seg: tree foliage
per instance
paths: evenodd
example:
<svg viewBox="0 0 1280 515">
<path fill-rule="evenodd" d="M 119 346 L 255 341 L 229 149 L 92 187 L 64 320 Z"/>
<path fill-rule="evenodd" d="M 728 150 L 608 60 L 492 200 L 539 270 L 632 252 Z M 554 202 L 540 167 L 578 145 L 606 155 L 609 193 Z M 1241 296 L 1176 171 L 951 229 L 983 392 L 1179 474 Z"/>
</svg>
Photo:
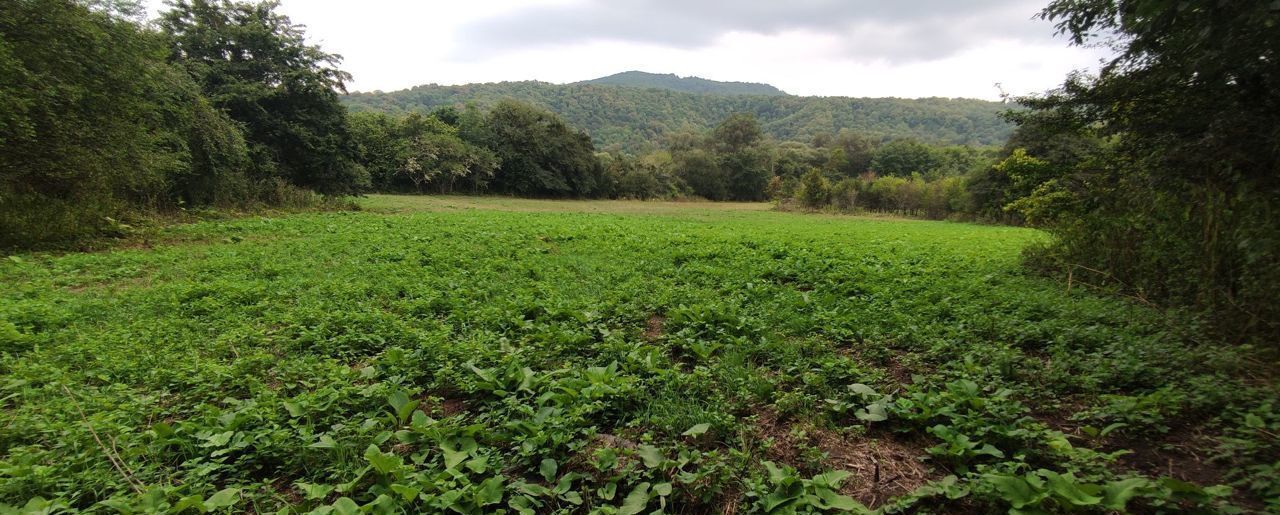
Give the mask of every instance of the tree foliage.
<svg viewBox="0 0 1280 515">
<path fill-rule="evenodd" d="M 1221 2 L 1214 0 L 1056 0 L 1042 13 L 1077 44 L 1110 43 L 1119 53 L 1097 76 L 1072 75 L 1060 90 L 1024 101 L 1033 111 L 1015 117 L 1031 138 L 1013 143 L 1026 146 L 1030 155 L 1047 160 L 1054 176 L 1037 187 L 1032 199 L 1021 203 L 1028 213 L 1054 213 L 1047 225 L 1059 238 L 1041 257 L 1066 268 L 1096 270 L 1094 282 L 1116 284 L 1143 298 L 1202 309 L 1218 326 L 1238 335 L 1275 330 L 1280 316 L 1280 211 L 1280 103 L 1280 6 L 1273 2 Z"/>
<path fill-rule="evenodd" d="M 277 12 L 278 2 L 247 3 L 228 0 L 176 0 L 160 20 L 160 25 L 172 42 L 172 61 L 186 68 L 214 104 L 244 126 L 255 166 L 256 177 L 282 177 L 294 184 L 328 194 L 358 193 L 368 182 L 365 172 L 354 164 L 355 146 L 349 134 L 346 113 L 338 98 L 350 76 L 336 67 L 342 58 L 306 43 L 303 28 Z"/>
<path fill-rule="evenodd" d="M 143 24 L 141 3 L 130 0 L 17 0 L 0 9 L 0 215 L 0 246 L 31 246 L 126 230 L 122 220 L 142 212 L 186 206 L 275 204 L 310 202 L 316 197 L 298 186 L 329 193 L 351 193 L 361 188 L 361 170 L 347 157 L 352 147 L 346 132 L 346 113 L 336 94 L 345 75 L 331 66 L 335 58 L 303 43 L 302 30 L 274 12 L 275 3 L 177 2 L 163 20 L 164 33 Z"/>
<path fill-rule="evenodd" d="M 837 134 L 846 129 L 877 142 L 897 138 L 914 138 L 930 144 L 1001 145 L 1007 138 L 1013 127 L 999 116 L 1009 106 L 983 100 L 930 98 L 920 99 L 813 97 L 782 95 L 717 95 L 588 83 L 561 85 L 527 81 L 450 86 L 426 85 L 395 92 L 354 93 L 343 98 L 353 111 L 376 111 L 397 114 L 446 106 L 460 107 L 470 103 L 489 108 L 504 99 L 518 99 L 555 112 L 571 125 L 589 133 L 597 146 L 605 150 L 641 153 L 657 149 L 660 143 L 676 133 L 709 130 L 736 112 L 755 115 L 763 133 L 779 141 L 810 141 L 822 134 Z"/>
</svg>

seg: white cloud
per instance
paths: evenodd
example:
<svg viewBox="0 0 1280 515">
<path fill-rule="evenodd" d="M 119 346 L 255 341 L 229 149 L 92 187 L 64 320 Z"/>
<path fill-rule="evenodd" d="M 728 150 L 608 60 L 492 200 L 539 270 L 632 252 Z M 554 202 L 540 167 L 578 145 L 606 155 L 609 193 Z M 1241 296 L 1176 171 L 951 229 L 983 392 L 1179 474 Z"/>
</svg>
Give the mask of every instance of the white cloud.
<svg viewBox="0 0 1280 515">
<path fill-rule="evenodd" d="M 962 9 L 922 9 L 917 17 L 904 1 L 892 8 L 878 8 L 861 19 L 853 6 L 839 21 L 819 20 L 834 5 L 820 0 L 802 1 L 801 17 L 786 23 L 753 22 L 777 11 L 767 4 L 745 5 L 736 17 L 680 42 L 625 33 L 609 38 L 607 33 L 565 38 L 534 38 L 525 44 L 518 33 L 500 37 L 481 29 L 509 26 L 523 14 L 542 12 L 573 13 L 575 9 L 608 15 L 607 7 L 584 0 L 475 0 L 467 2 L 417 2 L 410 0 L 368 0 L 356 4 L 343 0 L 283 0 L 282 12 L 308 27 L 309 37 L 328 51 L 344 55 L 344 68 L 354 75 L 351 90 L 395 90 L 428 83 L 455 84 L 512 80 L 539 80 L 561 83 L 589 79 L 631 69 L 736 81 L 767 82 L 795 95 L 999 98 L 998 82 L 1010 93 L 1021 94 L 1053 88 L 1072 69 L 1092 68 L 1102 56 L 1097 50 L 1068 47 L 1066 41 L 1049 37 L 1053 29 L 1044 22 L 1030 20 L 1036 8 L 1021 0 L 985 0 L 976 13 L 998 13 L 1000 23 L 987 23 Z M 621 1 L 618 12 L 636 16 L 642 0 Z M 544 21 L 529 17 L 530 24 Z"/>
</svg>

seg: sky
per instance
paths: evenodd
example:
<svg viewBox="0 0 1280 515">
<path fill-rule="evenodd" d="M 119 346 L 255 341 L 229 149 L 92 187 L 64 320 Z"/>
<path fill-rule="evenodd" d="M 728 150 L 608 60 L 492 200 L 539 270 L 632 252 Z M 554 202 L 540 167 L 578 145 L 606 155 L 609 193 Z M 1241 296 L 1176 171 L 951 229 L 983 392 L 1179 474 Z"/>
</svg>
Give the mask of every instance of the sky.
<svg viewBox="0 0 1280 515">
<path fill-rule="evenodd" d="M 796 95 L 872 97 L 958 97 L 999 99 L 1002 93 L 1020 95 L 1052 89 L 1072 70 L 1095 70 L 1106 55 L 1103 50 L 1070 46 L 1064 37 L 1056 37 L 1051 23 L 1033 18 L 1047 0 L 361 0 L 282 0 L 280 9 L 295 22 L 306 25 L 309 39 L 327 51 L 344 56 L 343 68 L 353 75 L 350 91 L 391 91 L 419 85 L 528 80 L 567 83 L 633 70 L 730 81 L 764 82 Z M 148 0 L 153 11 L 163 8 L 162 0 Z"/>
</svg>

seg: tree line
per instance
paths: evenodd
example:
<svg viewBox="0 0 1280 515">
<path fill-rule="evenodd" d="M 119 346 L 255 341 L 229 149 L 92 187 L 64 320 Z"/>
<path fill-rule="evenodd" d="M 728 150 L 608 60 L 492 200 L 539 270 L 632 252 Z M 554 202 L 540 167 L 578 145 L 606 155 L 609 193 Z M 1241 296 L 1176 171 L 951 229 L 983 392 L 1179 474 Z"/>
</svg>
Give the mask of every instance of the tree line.
<svg viewBox="0 0 1280 515">
<path fill-rule="evenodd" d="M 590 83 L 560 84 L 522 81 L 482 84 L 450 85 L 424 85 L 401 91 L 353 93 L 342 98 L 353 111 L 372 111 L 403 115 L 415 111 L 430 111 L 440 107 L 474 104 L 484 109 L 507 99 L 521 100 L 557 113 L 569 123 L 588 132 L 601 150 L 643 153 L 659 149 L 667 138 L 686 129 L 708 130 L 735 113 L 754 114 L 766 134 L 780 141 L 809 141 L 846 128 L 876 139 L 913 138 L 929 144 L 984 146 L 1002 144 L 1014 127 L 999 115 L 1011 106 L 998 102 L 969 99 L 930 98 L 916 99 L 704 94 L 673 90 Z"/>
<path fill-rule="evenodd" d="M 0 103 L 0 246 L 20 247 L 63 242 L 120 230 L 124 219 L 147 212 L 208 207 L 313 206 L 341 196 L 370 191 L 490 193 L 546 197 L 651 199 L 689 197 L 724 200 L 756 201 L 793 195 L 806 171 L 817 169 L 835 183 L 868 174 L 906 178 L 908 184 L 962 174 L 981 163 L 986 151 L 963 146 L 933 146 L 909 137 L 891 138 L 851 131 L 821 132 L 804 142 L 775 140 L 753 112 L 729 113 L 711 128 L 671 131 L 637 154 L 615 147 L 599 153 L 591 137 L 549 110 L 511 99 L 395 114 L 348 112 L 340 100 L 350 77 L 339 68 L 341 57 L 306 43 L 302 28 L 277 12 L 278 3 L 223 0 L 177 0 L 155 22 L 145 22 L 142 3 L 131 0 L 18 0 L 0 13 L 0 91 L 5 101 Z M 862 196 L 861 208 L 916 213 L 913 194 L 899 195 L 888 178 Z M 878 194 L 887 200 L 882 204 L 867 203 Z"/>
<path fill-rule="evenodd" d="M 1010 182 L 1012 209 L 1054 234 L 1053 242 L 1033 254 L 1033 263 L 1086 283 L 1120 291 L 1145 302 L 1181 308 L 1234 341 L 1254 341 L 1275 350 L 1274 336 L 1280 329 L 1280 34 L 1280 3 L 1185 0 L 1174 6 L 1158 0 L 1053 0 L 1041 14 L 1076 45 L 1112 44 L 1118 52 L 1097 74 L 1072 74 L 1058 90 L 1018 100 L 1031 109 L 1014 116 L 1020 127 L 1011 144 L 1024 149 Z"/>
<path fill-rule="evenodd" d="M 974 211 L 960 202 L 970 177 L 993 165 L 999 149 L 930 145 L 909 138 L 880 141 L 846 129 L 836 134 L 821 134 L 811 142 L 777 141 L 767 136 L 755 116 L 745 113 L 733 114 L 708 131 L 680 131 L 664 140 L 658 150 L 644 153 L 597 152 L 584 133 L 574 130 L 552 112 L 508 98 L 486 111 L 470 104 L 461 109 L 450 106 L 428 113 L 415 112 L 402 116 L 362 111 L 351 115 L 353 132 L 375 191 L 443 193 L 493 193 L 549 197 L 652 199 L 701 198 L 716 201 L 786 200 L 808 195 L 802 206 L 817 209 L 832 205 L 845 210 L 870 210 L 943 218 L 954 213 Z M 946 209 L 935 208 L 933 195 L 939 186 L 947 190 Z M 820 177 L 821 193 L 806 176 Z"/>
<path fill-rule="evenodd" d="M 323 197 L 356 193 L 369 186 L 368 175 L 360 165 L 340 95 L 349 77 L 337 67 L 341 58 L 306 43 L 301 28 L 276 12 L 276 3 L 243 3 L 224 0 L 176 0 L 155 24 L 144 23 L 144 7 L 137 1 L 13 0 L 0 9 L 0 246 L 29 246 L 47 242 L 60 242 L 119 229 L 122 217 L 150 210 L 207 206 L 314 205 Z"/>
</svg>

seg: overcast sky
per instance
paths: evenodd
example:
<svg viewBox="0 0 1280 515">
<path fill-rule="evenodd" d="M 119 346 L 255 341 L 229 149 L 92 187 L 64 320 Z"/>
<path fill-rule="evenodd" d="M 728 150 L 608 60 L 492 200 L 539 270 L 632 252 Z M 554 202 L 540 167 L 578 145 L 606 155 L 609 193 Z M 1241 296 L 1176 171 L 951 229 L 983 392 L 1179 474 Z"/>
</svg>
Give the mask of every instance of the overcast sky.
<svg viewBox="0 0 1280 515">
<path fill-rule="evenodd" d="M 448 84 L 524 80 L 566 83 L 632 70 L 699 76 L 715 80 L 765 82 L 797 95 L 999 98 L 1001 90 L 1021 95 L 1054 87 L 1073 69 L 1095 69 L 1103 54 L 1098 50 L 1069 47 L 1065 39 L 1054 37 L 1051 24 L 1032 19 L 1047 0 L 362 0 L 283 0 L 282 12 L 308 27 L 309 37 L 327 51 L 345 56 L 344 68 L 355 76 L 350 90 L 395 90 L 428 83 Z M 163 0 L 148 0 L 159 9 Z"/>
</svg>

